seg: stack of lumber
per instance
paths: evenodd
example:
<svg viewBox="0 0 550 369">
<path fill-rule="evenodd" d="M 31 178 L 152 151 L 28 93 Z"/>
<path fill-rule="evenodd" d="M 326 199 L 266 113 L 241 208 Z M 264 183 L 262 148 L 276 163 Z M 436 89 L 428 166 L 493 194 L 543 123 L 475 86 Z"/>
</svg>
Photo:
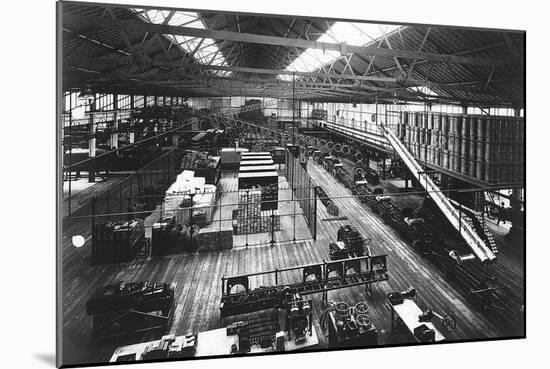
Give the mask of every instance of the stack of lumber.
<svg viewBox="0 0 550 369">
<path fill-rule="evenodd" d="M 228 227 L 224 227 L 219 229 L 200 229 L 197 235 L 196 239 L 199 252 L 207 252 L 214 251 L 231 249 L 233 246 L 233 232 L 232 228 Z"/>
<path fill-rule="evenodd" d="M 135 219 L 130 221 L 110 222 L 95 225 L 93 230 L 92 239 L 92 265 L 111 263 L 124 262 L 129 262 L 135 259 L 138 252 L 143 246 L 145 237 L 144 224 L 143 219 Z"/>
<path fill-rule="evenodd" d="M 280 222 L 280 218 L 278 210 L 273 210 L 273 219 L 272 216 L 272 211 L 268 210 L 264 211 L 262 209 L 261 213 L 260 224 L 260 232 L 272 232 L 272 224 L 273 226 L 273 231 L 277 231 L 281 230 Z"/>
<path fill-rule="evenodd" d="M 261 204 L 261 190 L 248 190 L 248 196 L 246 191 L 239 191 L 239 197 L 237 217 L 237 224 L 238 234 L 243 234 L 260 233 Z"/>
<path fill-rule="evenodd" d="M 194 171 L 189 171 L 185 170 L 177 176 L 176 180 L 165 193 L 165 214 L 169 216 L 176 215 L 181 204 L 185 199 L 189 198 L 189 193 L 193 193 L 198 195 L 214 191 L 216 187 L 213 185 L 206 185 L 206 181 L 204 177 L 194 177 L 195 173 Z"/>
</svg>

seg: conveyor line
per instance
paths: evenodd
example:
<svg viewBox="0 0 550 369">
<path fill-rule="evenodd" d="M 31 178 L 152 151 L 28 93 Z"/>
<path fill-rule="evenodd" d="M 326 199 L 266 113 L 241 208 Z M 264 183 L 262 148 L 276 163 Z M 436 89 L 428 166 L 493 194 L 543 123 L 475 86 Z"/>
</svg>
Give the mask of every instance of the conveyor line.
<svg viewBox="0 0 550 369">
<path fill-rule="evenodd" d="M 454 207 L 446 196 L 441 191 L 437 185 L 426 175 L 422 176 L 423 169 L 409 152 L 401 141 L 391 132 L 382 126 L 383 133 L 410 171 L 424 188 L 432 199 L 452 225 L 459 233 L 477 258 L 482 262 L 490 262 L 496 260 L 496 256 L 491 249 L 480 237 L 468 222 L 466 217 L 462 217 L 459 210 Z"/>
</svg>

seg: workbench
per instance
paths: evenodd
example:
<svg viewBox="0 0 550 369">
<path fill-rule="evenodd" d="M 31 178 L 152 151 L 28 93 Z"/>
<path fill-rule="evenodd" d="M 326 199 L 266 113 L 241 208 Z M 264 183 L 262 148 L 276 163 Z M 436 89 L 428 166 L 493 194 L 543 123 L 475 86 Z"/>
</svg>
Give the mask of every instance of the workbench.
<svg viewBox="0 0 550 369">
<path fill-rule="evenodd" d="M 330 311 L 329 314 L 328 330 L 329 334 L 329 346 L 337 348 L 340 347 L 369 347 L 378 345 L 378 335 L 376 327 L 372 323 L 369 328 L 359 328 L 356 333 L 358 334 L 346 336 L 342 334 L 338 328 L 334 312 Z"/>
<path fill-rule="evenodd" d="M 234 343 L 238 347 L 238 335 L 227 336 L 226 328 L 222 328 L 199 333 L 197 341 L 196 357 L 229 355 L 231 351 L 231 347 Z M 319 341 L 314 327 L 312 325 L 312 335 L 306 334 L 304 343 L 298 344 L 295 343 L 294 339 L 288 340 L 288 335 L 285 331 L 284 345 L 285 351 L 294 351 L 315 346 L 319 343 Z M 258 345 L 252 345 L 251 350 L 247 353 L 264 353 L 275 352 L 275 347 L 262 348 Z"/>
<path fill-rule="evenodd" d="M 232 344 L 238 345 L 238 334 L 228 336 L 226 327 L 202 332 L 197 334 L 197 343 L 195 357 L 222 356 L 230 356 Z M 120 347 L 115 350 L 109 362 L 114 362 L 121 361 L 122 358 L 128 358 L 127 361 L 142 361 L 142 355 L 146 348 L 153 344 L 157 344 L 160 340 L 153 341 Z M 304 342 L 300 344 L 296 344 L 294 339 L 289 340 L 287 334 L 285 334 L 284 345 L 285 351 L 294 351 L 306 348 L 310 348 L 320 344 L 314 327 L 312 327 L 312 335 L 307 334 Z M 251 349 L 248 353 L 256 354 L 257 353 L 266 353 L 275 352 L 275 347 L 263 348 L 258 345 L 252 345 Z"/>
<path fill-rule="evenodd" d="M 417 342 L 421 342 L 414 334 L 414 330 L 422 325 L 426 325 L 429 329 L 433 329 L 435 333 L 435 338 L 434 342 L 444 341 L 446 339 L 441 332 L 437 329 L 433 323 L 429 322 L 419 322 L 419 316 L 423 313 L 416 303 L 416 302 L 411 299 L 404 298 L 402 303 L 394 305 L 390 303 L 391 313 L 392 329 L 396 328 L 401 321 Z"/>
</svg>

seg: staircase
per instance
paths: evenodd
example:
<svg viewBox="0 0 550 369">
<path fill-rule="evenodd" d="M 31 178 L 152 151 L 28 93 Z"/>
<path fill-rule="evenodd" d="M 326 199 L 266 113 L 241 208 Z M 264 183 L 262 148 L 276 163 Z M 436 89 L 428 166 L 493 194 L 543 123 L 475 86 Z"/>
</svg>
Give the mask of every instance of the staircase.
<svg viewBox="0 0 550 369">
<path fill-rule="evenodd" d="M 482 213 L 476 213 L 476 218 L 482 226 L 483 230 L 483 235 L 484 233 L 486 243 L 488 243 L 491 250 L 495 255 L 498 254 L 499 251 L 495 241 L 493 235 L 489 229 L 488 228 L 484 218 L 481 214 Z"/>
<path fill-rule="evenodd" d="M 422 168 L 402 143 L 393 133 L 382 126 L 382 130 L 385 136 L 413 175 L 424 188 L 435 203 L 451 224 L 460 234 L 474 254 L 481 262 L 489 262 L 494 261 L 496 257 L 492 250 L 491 246 L 484 241 L 474 229 L 471 219 L 462 216 L 461 212 L 452 205 L 448 198 L 444 195 L 436 184 L 426 174 L 422 175 L 423 169 Z"/>
</svg>

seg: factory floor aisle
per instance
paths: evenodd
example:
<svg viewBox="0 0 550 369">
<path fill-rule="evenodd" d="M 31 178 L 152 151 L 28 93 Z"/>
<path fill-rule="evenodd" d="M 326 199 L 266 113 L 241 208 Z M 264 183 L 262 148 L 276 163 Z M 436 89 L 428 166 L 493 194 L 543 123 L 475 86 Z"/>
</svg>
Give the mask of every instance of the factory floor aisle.
<svg viewBox="0 0 550 369">
<path fill-rule="evenodd" d="M 418 290 L 420 301 L 427 307 L 431 308 L 440 313 L 454 313 L 458 318 L 457 328 L 453 335 L 462 339 L 470 338 L 493 337 L 507 335 L 506 328 L 493 324 L 454 288 L 443 277 L 429 262 L 410 248 L 391 227 L 387 225 L 365 205 L 352 195 L 350 191 L 337 181 L 320 166 L 311 162 L 308 165 L 308 171 L 314 181 L 324 189 L 340 209 L 340 215 L 347 216 L 348 220 L 325 222 L 319 233 L 318 242 L 328 249 L 328 242 L 335 242 L 337 229 L 342 225 L 349 224 L 357 228 L 366 239 L 371 239 L 371 249 L 374 254 L 384 253 L 388 254 L 388 267 L 390 278 L 385 287 L 385 292 L 400 291 L 412 286 Z M 341 196 L 351 196 L 348 198 L 335 198 Z"/>
</svg>

